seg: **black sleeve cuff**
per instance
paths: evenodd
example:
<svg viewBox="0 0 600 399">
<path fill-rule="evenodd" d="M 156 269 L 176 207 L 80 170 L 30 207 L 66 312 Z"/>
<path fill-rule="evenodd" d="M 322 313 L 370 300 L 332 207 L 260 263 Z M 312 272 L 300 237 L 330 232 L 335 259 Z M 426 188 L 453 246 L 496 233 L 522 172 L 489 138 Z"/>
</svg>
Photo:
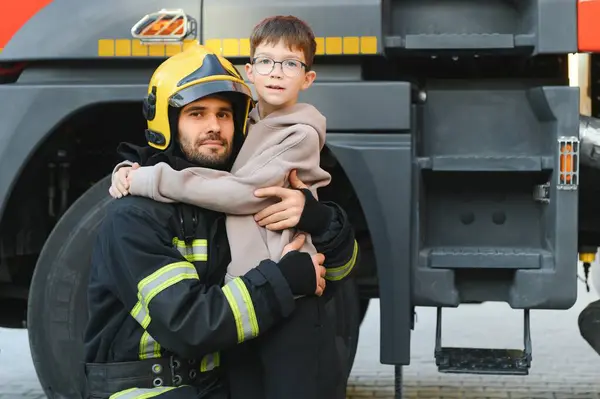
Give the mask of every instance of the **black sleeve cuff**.
<svg viewBox="0 0 600 399">
<path fill-rule="evenodd" d="M 334 216 L 334 210 L 328 206 L 317 201 L 308 189 L 301 189 L 305 197 L 306 202 L 298 224 L 297 229 L 312 235 L 319 235 L 326 232 Z"/>
<path fill-rule="evenodd" d="M 292 251 L 287 254 L 279 261 L 278 265 L 281 272 L 288 283 L 291 290 L 294 295 L 311 295 L 315 293 L 317 287 L 316 274 L 314 266 L 311 257 L 308 253 L 295 251 Z"/>
<path fill-rule="evenodd" d="M 267 282 L 268 282 L 271 288 L 271 292 L 278 306 L 275 307 L 283 318 L 291 314 L 295 307 L 294 297 L 289 285 L 283 275 L 277 264 L 271 260 L 264 260 L 255 268 L 246 273 L 245 277 L 255 285 L 260 286 Z"/>
</svg>

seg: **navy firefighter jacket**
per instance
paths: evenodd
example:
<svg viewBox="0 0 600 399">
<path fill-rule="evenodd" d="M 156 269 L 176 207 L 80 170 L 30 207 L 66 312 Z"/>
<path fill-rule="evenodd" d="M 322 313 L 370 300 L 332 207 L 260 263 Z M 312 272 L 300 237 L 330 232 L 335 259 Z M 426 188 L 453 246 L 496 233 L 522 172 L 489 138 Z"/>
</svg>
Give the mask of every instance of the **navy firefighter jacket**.
<svg viewBox="0 0 600 399">
<path fill-rule="evenodd" d="M 229 247 L 225 230 L 225 215 L 186 204 L 161 203 L 144 197 L 127 196 L 110 202 L 106 209 L 106 216 L 98 232 L 96 245 L 93 252 L 88 294 L 89 320 L 84 339 L 85 362 L 94 364 L 127 362 L 176 356 L 196 365 L 198 374 L 216 372 L 220 363 L 219 352 L 258 336 L 294 310 L 294 295 L 275 262 L 266 259 L 247 273 L 223 285 L 226 268 L 230 261 Z M 311 236 L 316 249 L 325 255 L 329 293 L 335 289 L 335 284 L 352 274 L 359 250 L 345 211 L 335 204 L 322 202 L 331 210 L 332 218 L 325 230 Z M 307 198 L 305 213 L 316 206 L 314 198 Z"/>
</svg>

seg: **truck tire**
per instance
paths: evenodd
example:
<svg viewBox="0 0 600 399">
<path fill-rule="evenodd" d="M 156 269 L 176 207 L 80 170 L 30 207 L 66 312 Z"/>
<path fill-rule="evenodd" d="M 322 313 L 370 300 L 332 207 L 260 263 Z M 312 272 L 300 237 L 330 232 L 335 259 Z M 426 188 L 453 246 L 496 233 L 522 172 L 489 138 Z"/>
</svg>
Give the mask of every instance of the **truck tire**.
<svg viewBox="0 0 600 399">
<path fill-rule="evenodd" d="M 89 262 L 97 229 L 103 219 L 105 206 L 112 200 L 107 191 L 110 185 L 110 175 L 86 191 L 67 211 L 58 222 L 48 238 L 41 252 L 32 279 L 28 307 L 28 332 L 32 357 L 39 380 L 48 398 L 83 398 L 84 377 L 83 362 L 83 334 L 88 319 L 86 290 L 89 273 Z"/>
<path fill-rule="evenodd" d="M 48 238 L 40 254 L 32 280 L 28 306 L 28 329 L 31 353 L 37 375 L 46 394 L 51 399 L 82 398 L 84 390 L 83 347 L 83 336 L 88 317 L 86 292 L 89 274 L 89 262 L 98 227 L 103 219 L 106 206 L 112 200 L 108 193 L 111 176 L 107 176 L 84 193 L 68 210 L 58 222 Z M 348 375 L 355 358 L 360 322 L 360 317 L 357 286 L 353 280 L 348 280 L 330 303 L 338 323 L 338 334 L 341 338 L 340 345 L 344 351 L 343 355 L 348 361 Z"/>
</svg>

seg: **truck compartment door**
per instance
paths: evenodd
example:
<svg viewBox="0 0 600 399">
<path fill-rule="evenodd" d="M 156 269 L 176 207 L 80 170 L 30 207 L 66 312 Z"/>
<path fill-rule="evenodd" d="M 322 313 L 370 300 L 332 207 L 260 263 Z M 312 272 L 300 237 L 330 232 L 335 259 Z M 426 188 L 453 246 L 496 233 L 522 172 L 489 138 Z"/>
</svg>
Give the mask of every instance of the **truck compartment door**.
<svg viewBox="0 0 600 399">
<path fill-rule="evenodd" d="M 461 303 L 491 301 L 505 301 L 513 308 L 567 309 L 576 301 L 579 135 L 579 104 L 577 87 L 531 87 L 521 83 L 488 83 L 476 81 L 459 82 L 430 82 L 427 91 L 427 102 L 421 110 L 418 133 L 416 184 L 419 200 L 413 205 L 418 221 L 413 227 L 414 247 L 414 298 L 417 306 L 457 306 Z"/>
</svg>

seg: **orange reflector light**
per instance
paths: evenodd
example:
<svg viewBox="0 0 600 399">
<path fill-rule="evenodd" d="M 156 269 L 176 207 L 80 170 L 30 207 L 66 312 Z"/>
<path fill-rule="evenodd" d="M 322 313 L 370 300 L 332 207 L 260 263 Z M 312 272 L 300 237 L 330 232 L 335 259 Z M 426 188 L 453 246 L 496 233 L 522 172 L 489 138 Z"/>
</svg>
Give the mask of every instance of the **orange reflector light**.
<svg viewBox="0 0 600 399">
<path fill-rule="evenodd" d="M 558 187 L 563 189 L 568 188 L 575 188 L 578 184 L 578 166 L 579 162 L 578 158 L 579 152 L 579 143 L 577 137 L 572 137 L 570 138 L 563 138 L 559 139 L 559 166 Z"/>
<path fill-rule="evenodd" d="M 140 36 L 154 36 L 162 34 L 165 35 L 173 35 L 171 34 L 180 35 L 183 33 L 183 19 L 180 17 L 176 19 L 169 17 L 165 17 L 162 19 L 160 19 L 149 24 L 140 34 Z"/>
<path fill-rule="evenodd" d="M 578 24 L 578 48 L 580 52 L 600 52 L 600 1 L 596 0 L 578 0 L 577 4 Z"/>
<path fill-rule="evenodd" d="M 573 163 L 572 146 L 568 144 L 562 146 L 561 150 L 560 161 L 561 183 L 571 183 L 571 173 L 573 170 Z"/>
<path fill-rule="evenodd" d="M 188 33 L 188 20 L 186 14 L 181 10 L 169 10 L 163 9 L 158 12 L 144 16 L 139 22 L 135 24 L 131 31 L 133 37 L 142 41 L 153 42 L 166 42 L 181 41 Z"/>
</svg>

